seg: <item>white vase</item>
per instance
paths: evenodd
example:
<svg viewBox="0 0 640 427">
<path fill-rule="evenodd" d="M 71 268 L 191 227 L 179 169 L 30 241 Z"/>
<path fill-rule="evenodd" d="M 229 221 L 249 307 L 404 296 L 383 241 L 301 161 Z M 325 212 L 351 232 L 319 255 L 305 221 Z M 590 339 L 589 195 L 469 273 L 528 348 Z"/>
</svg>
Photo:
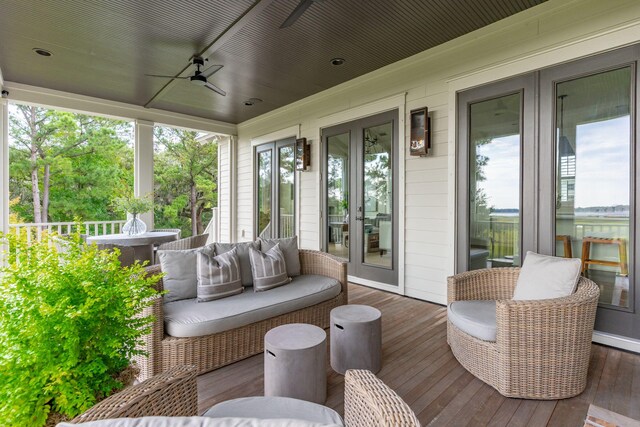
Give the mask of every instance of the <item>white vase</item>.
<svg viewBox="0 0 640 427">
<path fill-rule="evenodd" d="M 147 228 L 146 224 L 142 220 L 138 218 L 138 214 L 131 214 L 132 218 L 126 222 L 122 229 L 122 233 L 127 235 L 132 236 L 143 234 L 146 232 Z"/>
</svg>

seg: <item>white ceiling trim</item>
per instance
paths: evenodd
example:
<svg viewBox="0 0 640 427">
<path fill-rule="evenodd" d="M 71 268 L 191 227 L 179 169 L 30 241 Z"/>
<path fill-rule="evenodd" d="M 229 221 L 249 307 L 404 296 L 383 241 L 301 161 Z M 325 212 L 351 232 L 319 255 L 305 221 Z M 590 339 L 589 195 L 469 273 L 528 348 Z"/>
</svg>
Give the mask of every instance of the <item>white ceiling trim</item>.
<svg viewBox="0 0 640 427">
<path fill-rule="evenodd" d="M 6 81 L 3 89 L 9 90 L 9 99 L 16 102 L 46 106 L 61 110 L 76 111 L 91 114 L 124 119 L 141 120 L 173 126 L 227 135 L 237 135 L 237 128 L 235 124 L 190 116 L 158 109 L 146 108 L 140 106 L 113 101 L 44 88 Z"/>
</svg>

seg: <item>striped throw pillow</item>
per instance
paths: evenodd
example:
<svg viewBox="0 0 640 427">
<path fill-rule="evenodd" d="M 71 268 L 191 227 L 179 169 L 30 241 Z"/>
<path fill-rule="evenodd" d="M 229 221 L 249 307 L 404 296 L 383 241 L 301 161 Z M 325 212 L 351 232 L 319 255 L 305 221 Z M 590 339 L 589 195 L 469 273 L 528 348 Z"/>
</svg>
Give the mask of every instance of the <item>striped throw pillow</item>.
<svg viewBox="0 0 640 427">
<path fill-rule="evenodd" d="M 205 302 L 226 297 L 237 294 L 242 293 L 244 289 L 242 285 L 240 264 L 236 249 L 227 252 L 216 256 L 203 252 L 197 252 L 197 302 Z"/>
<path fill-rule="evenodd" d="M 288 283 L 292 280 L 287 274 L 285 258 L 279 244 L 278 244 L 264 253 L 256 249 L 250 248 L 249 253 L 253 277 L 254 291 L 258 292 L 268 290 Z"/>
</svg>

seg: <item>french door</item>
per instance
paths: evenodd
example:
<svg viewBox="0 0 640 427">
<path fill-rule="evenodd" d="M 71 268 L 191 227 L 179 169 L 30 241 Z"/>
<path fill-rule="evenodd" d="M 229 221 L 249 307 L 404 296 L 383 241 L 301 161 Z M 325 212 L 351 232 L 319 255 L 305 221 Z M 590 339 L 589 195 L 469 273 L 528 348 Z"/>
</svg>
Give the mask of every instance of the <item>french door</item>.
<svg viewBox="0 0 640 427">
<path fill-rule="evenodd" d="M 255 148 L 255 159 L 256 195 L 255 199 L 256 213 L 255 222 L 256 236 L 264 238 L 278 238 L 291 237 L 295 235 L 295 137 L 260 145 Z"/>
<path fill-rule="evenodd" d="M 636 166 L 640 161 L 640 150 L 636 149 L 640 128 L 638 113 L 640 44 L 508 80 L 463 92 L 458 95 L 458 164 L 457 271 L 466 271 L 479 268 L 519 265 L 527 250 L 564 257 L 582 259 L 582 274 L 596 282 L 601 290 L 595 330 L 640 340 L 640 296 L 638 290 L 639 261 L 635 255 L 640 239 L 636 196 L 640 181 L 640 174 Z"/>
<path fill-rule="evenodd" d="M 398 114 L 396 110 L 356 121 L 323 129 L 323 179 L 324 229 L 324 251 L 348 259 L 348 269 L 349 275 L 383 284 L 397 285 L 398 187 L 398 147 L 397 128 Z"/>
</svg>

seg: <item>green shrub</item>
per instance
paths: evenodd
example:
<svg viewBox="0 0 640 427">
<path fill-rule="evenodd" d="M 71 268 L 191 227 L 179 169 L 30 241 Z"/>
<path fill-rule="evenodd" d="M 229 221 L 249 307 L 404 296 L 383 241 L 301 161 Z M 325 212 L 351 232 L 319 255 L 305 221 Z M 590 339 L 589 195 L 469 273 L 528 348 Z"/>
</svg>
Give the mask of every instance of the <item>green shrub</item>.
<svg viewBox="0 0 640 427">
<path fill-rule="evenodd" d="M 142 336 L 149 331 L 152 318 L 136 316 L 158 293 L 151 286 L 159 277 L 147 277 L 142 266 L 138 264 L 125 268 L 121 267 L 115 251 L 101 251 L 94 245 L 86 245 L 77 233 L 58 253 L 55 236 L 45 235 L 40 243 L 27 243 L 26 239 L 10 235 L 0 236 L 10 249 L 4 253 L 6 264 L 0 268 L 0 425 L 23 426 L 43 426 L 51 410 L 72 418 L 94 405 L 97 400 L 122 387 L 113 377 L 129 365 L 132 356 L 142 353 L 137 348 Z"/>
</svg>

